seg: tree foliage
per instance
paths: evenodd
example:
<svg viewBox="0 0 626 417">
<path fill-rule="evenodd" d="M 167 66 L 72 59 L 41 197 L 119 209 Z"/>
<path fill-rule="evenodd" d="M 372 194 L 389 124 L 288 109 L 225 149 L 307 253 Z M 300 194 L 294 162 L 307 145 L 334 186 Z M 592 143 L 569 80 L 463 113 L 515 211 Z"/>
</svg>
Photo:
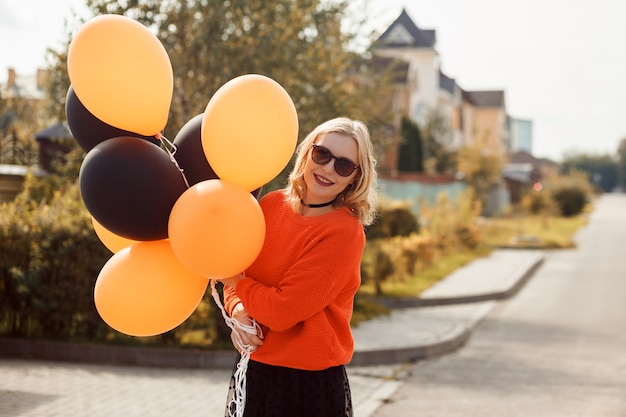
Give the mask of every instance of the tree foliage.
<svg viewBox="0 0 626 417">
<path fill-rule="evenodd" d="M 473 192 L 476 199 L 481 202 L 482 207 L 487 207 L 487 203 L 489 192 L 494 184 L 496 184 L 500 179 L 503 161 L 499 155 L 486 152 L 482 147 L 469 145 L 460 149 L 458 155 L 458 171 L 463 174 L 466 182 Z"/>
<path fill-rule="evenodd" d="M 423 145 L 419 126 L 406 117 L 402 118 L 401 131 L 401 140 L 398 152 L 398 161 L 397 165 L 398 171 L 405 172 L 424 172 L 424 158 Z"/>
<path fill-rule="evenodd" d="M 193 117 L 203 112 L 210 98 L 226 82 L 242 74 L 257 73 L 270 77 L 282 85 L 294 101 L 298 113 L 301 137 L 323 121 L 340 115 L 364 121 L 370 127 L 374 141 L 383 130 L 389 111 L 387 107 L 374 105 L 387 84 L 385 74 L 374 76 L 366 58 L 347 47 L 358 37 L 365 17 L 346 14 L 346 9 L 355 10 L 350 1 L 292 0 L 239 0 L 205 1 L 195 0 L 181 1 L 137 0 L 133 1 L 87 0 L 86 4 L 94 15 L 111 13 L 126 15 L 151 28 L 165 47 L 173 67 L 174 77 L 174 90 L 165 136 L 173 139 L 182 126 Z M 69 83 L 65 61 L 68 49 L 64 51 L 51 51 L 50 56 L 55 84 L 51 85 L 50 92 L 59 106 L 63 102 Z"/>
<path fill-rule="evenodd" d="M 601 155 L 585 154 L 572 154 L 566 155 L 562 163 L 562 173 L 567 174 L 574 171 L 581 171 L 586 173 L 591 183 L 599 190 L 606 192 L 611 192 L 618 186 L 618 163 L 614 157 L 608 154 Z"/>
<path fill-rule="evenodd" d="M 18 95 L 0 95 L 0 164 L 9 164 L 31 166 L 36 164 L 38 160 L 38 147 L 35 138 L 36 133 L 45 127 L 49 120 L 45 116 L 41 100 L 31 98 Z"/>
<path fill-rule="evenodd" d="M 452 129 L 450 121 L 448 117 L 440 107 L 431 107 L 426 113 L 424 122 L 422 128 L 424 158 L 427 172 L 452 173 L 456 171 L 456 153 L 452 148 Z"/>
</svg>

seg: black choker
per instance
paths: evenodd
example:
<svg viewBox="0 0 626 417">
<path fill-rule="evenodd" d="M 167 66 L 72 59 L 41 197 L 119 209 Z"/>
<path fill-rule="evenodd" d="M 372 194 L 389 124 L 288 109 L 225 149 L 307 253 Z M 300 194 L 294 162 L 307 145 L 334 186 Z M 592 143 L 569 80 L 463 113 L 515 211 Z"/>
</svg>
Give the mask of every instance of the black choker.
<svg viewBox="0 0 626 417">
<path fill-rule="evenodd" d="M 328 206 L 332 204 L 335 200 L 336 199 L 334 199 L 330 201 L 325 203 L 319 204 L 309 204 L 303 203 L 305 202 L 301 200 L 301 204 L 307 207 L 312 208 L 319 208 Z"/>
</svg>

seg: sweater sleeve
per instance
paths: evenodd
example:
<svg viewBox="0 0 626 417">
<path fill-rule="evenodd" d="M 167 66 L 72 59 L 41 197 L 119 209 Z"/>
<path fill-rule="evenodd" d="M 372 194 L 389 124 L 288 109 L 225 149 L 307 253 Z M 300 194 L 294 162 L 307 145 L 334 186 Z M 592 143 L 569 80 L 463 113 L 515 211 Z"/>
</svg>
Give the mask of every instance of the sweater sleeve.
<svg viewBox="0 0 626 417">
<path fill-rule="evenodd" d="M 283 331 L 311 317 L 326 307 L 347 287 L 355 287 L 359 285 L 359 276 L 360 262 L 365 242 L 363 230 L 358 222 L 340 222 L 327 228 L 317 237 L 307 244 L 298 258 L 280 280 L 277 287 L 266 286 L 253 278 L 244 280 L 237 284 L 236 294 L 246 307 L 251 316 L 274 331 Z"/>
<path fill-rule="evenodd" d="M 224 308 L 228 315 L 232 317 L 232 312 L 237 304 L 241 302 L 235 291 L 232 287 L 228 286 L 224 286 Z"/>
</svg>

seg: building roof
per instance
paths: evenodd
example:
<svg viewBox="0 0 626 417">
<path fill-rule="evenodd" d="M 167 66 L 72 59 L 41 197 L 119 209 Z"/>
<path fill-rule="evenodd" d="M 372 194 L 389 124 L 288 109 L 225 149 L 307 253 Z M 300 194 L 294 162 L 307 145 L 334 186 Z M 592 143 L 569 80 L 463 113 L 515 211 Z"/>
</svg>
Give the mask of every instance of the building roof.
<svg viewBox="0 0 626 417">
<path fill-rule="evenodd" d="M 534 167 L 532 163 L 509 163 L 503 167 L 502 174 L 504 178 L 511 179 L 523 184 L 527 184 L 530 180 Z"/>
<path fill-rule="evenodd" d="M 36 140 L 41 140 L 64 139 L 74 139 L 69 129 L 65 123 L 58 123 L 38 132 L 35 136 Z"/>
<path fill-rule="evenodd" d="M 456 84 L 455 79 L 451 78 L 440 72 L 439 83 L 439 85 L 440 89 L 444 90 L 449 92 L 449 93 L 454 95 L 455 91 Z"/>
<path fill-rule="evenodd" d="M 557 162 L 553 161 L 548 158 L 537 158 L 528 152 L 523 150 L 518 150 L 510 155 L 510 159 L 511 163 L 516 163 L 518 164 L 523 163 L 527 163 L 546 166 L 547 165 L 558 166 L 559 164 Z"/>
<path fill-rule="evenodd" d="M 375 42 L 374 46 L 378 48 L 394 48 L 401 47 L 424 48 L 434 48 L 436 41 L 436 35 L 435 30 L 423 30 L 418 27 L 409 16 L 404 8 L 400 15 L 383 33 Z"/>
<path fill-rule="evenodd" d="M 528 152 L 523 150 L 519 150 L 511 154 L 510 159 L 511 163 L 515 163 L 517 164 L 526 163 L 535 164 L 540 162 L 538 159 Z"/>
<path fill-rule="evenodd" d="M 505 107 L 505 98 L 503 90 L 484 91 L 467 91 L 463 90 L 463 99 L 471 103 L 477 107 Z"/>
</svg>

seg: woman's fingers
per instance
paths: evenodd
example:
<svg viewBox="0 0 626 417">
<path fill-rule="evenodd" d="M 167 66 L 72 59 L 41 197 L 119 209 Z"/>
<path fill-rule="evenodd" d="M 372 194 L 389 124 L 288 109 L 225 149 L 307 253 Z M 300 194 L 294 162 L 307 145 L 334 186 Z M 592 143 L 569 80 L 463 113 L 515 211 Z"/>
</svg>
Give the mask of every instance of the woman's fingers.
<svg viewBox="0 0 626 417">
<path fill-rule="evenodd" d="M 255 348 L 264 342 L 257 336 L 246 332 L 245 330 L 237 328 L 231 332 L 231 339 L 234 345 L 237 349 L 241 351 L 247 347 Z"/>
</svg>

